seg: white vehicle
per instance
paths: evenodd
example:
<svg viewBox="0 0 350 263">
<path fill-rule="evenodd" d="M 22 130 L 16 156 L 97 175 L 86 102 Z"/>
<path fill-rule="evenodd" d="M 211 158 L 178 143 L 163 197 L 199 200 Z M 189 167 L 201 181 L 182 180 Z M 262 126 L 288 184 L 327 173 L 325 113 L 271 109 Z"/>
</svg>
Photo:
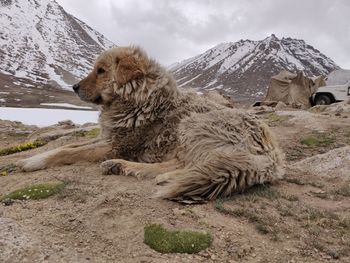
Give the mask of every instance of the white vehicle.
<svg viewBox="0 0 350 263">
<path fill-rule="evenodd" d="M 342 85 L 330 85 L 317 88 L 319 89 L 311 96 L 311 101 L 313 105 L 328 105 L 332 103 L 348 100 L 350 99 L 350 79 L 349 81 Z"/>
</svg>

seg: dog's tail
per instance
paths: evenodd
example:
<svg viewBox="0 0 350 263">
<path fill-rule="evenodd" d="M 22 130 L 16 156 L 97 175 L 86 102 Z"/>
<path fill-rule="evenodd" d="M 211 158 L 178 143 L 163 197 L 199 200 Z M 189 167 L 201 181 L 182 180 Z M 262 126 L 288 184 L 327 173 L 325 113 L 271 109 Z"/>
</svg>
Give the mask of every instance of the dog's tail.
<svg viewBox="0 0 350 263">
<path fill-rule="evenodd" d="M 157 183 L 164 185 L 160 191 L 156 195 L 160 197 L 180 201 L 187 201 L 200 202 L 204 200 L 212 200 L 218 197 L 225 197 L 237 192 L 241 192 L 252 185 L 275 181 L 283 177 L 284 171 L 281 159 L 278 152 L 271 153 L 268 155 L 252 155 L 245 152 L 237 152 L 228 154 L 222 153 L 213 153 L 207 161 L 197 165 L 192 165 L 187 168 L 172 171 L 158 176 Z"/>
</svg>

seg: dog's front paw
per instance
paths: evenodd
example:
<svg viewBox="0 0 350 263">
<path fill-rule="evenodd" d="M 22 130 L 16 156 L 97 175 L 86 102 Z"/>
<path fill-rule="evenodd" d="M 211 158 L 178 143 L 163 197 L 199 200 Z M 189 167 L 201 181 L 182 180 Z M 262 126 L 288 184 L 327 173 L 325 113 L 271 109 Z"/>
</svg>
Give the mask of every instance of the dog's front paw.
<svg viewBox="0 0 350 263">
<path fill-rule="evenodd" d="M 122 173 L 122 165 L 121 163 L 114 160 L 108 160 L 103 162 L 102 162 L 100 166 L 102 171 L 102 174 L 105 175 L 112 175 L 110 174 L 121 175 Z"/>
<path fill-rule="evenodd" d="M 33 157 L 21 160 L 15 163 L 15 165 L 23 171 L 28 172 L 30 172 L 45 169 L 47 165 L 46 159 L 42 156 L 38 155 L 39 156 L 33 156 Z"/>
<path fill-rule="evenodd" d="M 155 181 L 157 185 L 163 185 L 167 184 L 169 180 L 169 176 L 166 174 L 160 174 L 155 177 Z"/>
</svg>

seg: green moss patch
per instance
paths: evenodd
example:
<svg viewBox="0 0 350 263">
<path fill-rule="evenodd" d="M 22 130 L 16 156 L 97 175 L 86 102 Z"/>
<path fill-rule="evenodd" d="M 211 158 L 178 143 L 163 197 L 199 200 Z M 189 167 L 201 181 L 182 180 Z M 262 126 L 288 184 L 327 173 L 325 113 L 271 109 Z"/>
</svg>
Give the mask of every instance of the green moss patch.
<svg viewBox="0 0 350 263">
<path fill-rule="evenodd" d="M 5 149 L 0 149 L 0 156 L 8 155 L 16 153 L 33 149 L 40 147 L 46 144 L 47 144 L 47 142 L 39 140 L 35 140 L 37 141 L 29 142 L 25 143 L 10 147 L 4 148 Z"/>
<path fill-rule="evenodd" d="M 144 231 L 144 243 L 151 247 L 153 249 L 159 252 L 164 253 L 190 253 L 188 254 L 197 253 L 205 249 L 211 245 L 212 239 L 211 235 L 207 233 L 198 232 L 190 231 L 170 231 L 166 229 L 161 225 L 157 224 L 153 224 L 145 226 Z"/>
<path fill-rule="evenodd" d="M 58 193 L 64 189 L 65 185 L 65 183 L 61 182 L 53 182 L 51 183 L 43 184 L 39 184 L 30 186 L 16 190 L 0 198 L 0 201 L 3 201 L 7 199 L 26 200 L 30 199 L 34 200 L 48 198 L 48 197 Z"/>
<path fill-rule="evenodd" d="M 84 131 L 76 131 L 74 134 L 74 136 L 79 137 L 96 138 L 99 136 L 100 132 L 100 128 L 93 128 L 93 129 L 86 131 L 82 130 Z"/>
<path fill-rule="evenodd" d="M 330 136 L 326 134 L 312 134 L 314 135 L 310 135 L 302 139 L 301 139 L 300 143 L 310 147 L 327 146 L 332 144 L 335 142 L 335 138 Z"/>
</svg>

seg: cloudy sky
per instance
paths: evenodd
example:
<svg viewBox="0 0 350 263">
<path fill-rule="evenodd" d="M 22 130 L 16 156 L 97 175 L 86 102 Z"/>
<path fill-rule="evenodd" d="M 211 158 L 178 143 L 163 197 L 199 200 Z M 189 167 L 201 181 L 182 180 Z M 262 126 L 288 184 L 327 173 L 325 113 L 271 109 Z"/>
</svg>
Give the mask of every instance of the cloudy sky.
<svg viewBox="0 0 350 263">
<path fill-rule="evenodd" d="M 166 65 L 194 56 L 222 42 L 235 42 L 241 39 L 261 40 L 273 33 L 278 37 L 290 37 L 304 40 L 331 58 L 341 67 L 350 69 L 350 0 L 214 0 L 73 0 L 57 0 L 66 10 L 102 33 L 109 39 L 118 45 L 136 44 L 144 47 L 150 55 Z"/>
</svg>

